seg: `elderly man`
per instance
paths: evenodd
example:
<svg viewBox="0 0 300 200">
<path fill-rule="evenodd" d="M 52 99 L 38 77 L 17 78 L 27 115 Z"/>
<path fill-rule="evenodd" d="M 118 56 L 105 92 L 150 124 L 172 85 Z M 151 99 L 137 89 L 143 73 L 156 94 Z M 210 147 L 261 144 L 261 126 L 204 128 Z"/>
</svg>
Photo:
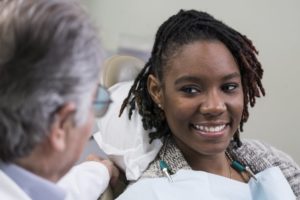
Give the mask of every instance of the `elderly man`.
<svg viewBox="0 0 300 200">
<path fill-rule="evenodd" d="M 85 162 L 72 170 L 79 176 L 74 180 L 72 173 L 56 184 L 70 169 L 78 159 L 86 142 L 90 136 L 94 115 L 100 116 L 104 114 L 110 102 L 108 92 L 103 87 L 97 87 L 99 69 L 102 59 L 96 32 L 89 19 L 76 2 L 56 0 L 8 0 L 0 2 L 0 196 L 2 200 L 15 199 L 96 199 L 106 187 L 111 176 L 117 176 L 117 169 L 108 161 L 92 157 L 90 161 Z M 77 190 L 71 190 L 74 185 Z M 70 181 L 72 185 L 67 185 Z"/>
</svg>

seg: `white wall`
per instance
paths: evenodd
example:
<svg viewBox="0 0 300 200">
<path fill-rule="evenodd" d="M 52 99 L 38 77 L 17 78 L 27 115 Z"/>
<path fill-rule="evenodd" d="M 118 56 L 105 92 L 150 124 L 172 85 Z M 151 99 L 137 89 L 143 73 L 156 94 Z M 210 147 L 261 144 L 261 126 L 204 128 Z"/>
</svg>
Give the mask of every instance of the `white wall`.
<svg viewBox="0 0 300 200">
<path fill-rule="evenodd" d="M 298 129 L 298 125 L 300 118 L 300 86 L 299 82 L 300 68 L 300 0 L 228 0 L 224 1 L 218 0 L 86 0 L 87 7 L 95 20 L 100 27 L 103 44 L 108 51 L 115 52 L 121 39 L 127 35 L 135 36 L 144 40 L 147 47 L 151 48 L 153 43 L 154 35 L 159 25 L 169 17 L 174 14 L 181 8 L 202 10 L 208 12 L 249 37 L 254 43 L 260 52 L 259 58 L 264 68 L 265 72 L 263 82 L 267 93 L 266 97 L 259 99 L 255 108 L 250 110 L 250 118 L 248 122 L 245 126 L 245 130 L 241 137 L 256 138 L 265 141 L 288 153 L 300 164 L 300 158 L 299 154 L 300 148 L 300 132 Z"/>
</svg>

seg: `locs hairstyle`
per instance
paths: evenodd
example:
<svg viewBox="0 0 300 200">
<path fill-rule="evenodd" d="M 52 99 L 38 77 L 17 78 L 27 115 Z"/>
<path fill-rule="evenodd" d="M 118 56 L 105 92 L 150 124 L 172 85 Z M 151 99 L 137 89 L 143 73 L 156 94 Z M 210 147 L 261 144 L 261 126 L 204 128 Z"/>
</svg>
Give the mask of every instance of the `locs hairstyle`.
<svg viewBox="0 0 300 200">
<path fill-rule="evenodd" d="M 261 65 L 256 56 L 259 53 L 248 38 L 207 13 L 194 10 L 180 10 L 178 13 L 172 16 L 160 26 L 157 32 L 151 56 L 146 64 L 135 80 L 135 81 L 121 107 L 120 116 L 129 103 L 129 119 L 133 110 L 137 108 L 139 113 L 142 117 L 143 126 L 145 130 L 155 128 L 156 130 L 150 133 L 150 143 L 154 139 L 163 137 L 169 134 L 169 128 L 163 113 L 151 98 L 147 89 L 147 79 L 150 74 L 154 75 L 161 81 L 163 81 L 164 75 L 164 71 L 167 70 L 166 64 L 179 49 L 184 45 L 189 44 L 195 41 L 208 40 L 218 40 L 225 44 L 234 57 L 239 67 L 242 79 L 242 83 L 244 95 L 244 107 L 239 129 L 234 135 L 234 140 L 238 146 L 242 146 L 239 135 L 239 131 L 243 131 L 243 124 L 248 120 L 249 114 L 248 110 L 249 104 L 252 108 L 256 102 L 256 98 L 266 94 L 261 82 L 263 73 Z"/>
</svg>

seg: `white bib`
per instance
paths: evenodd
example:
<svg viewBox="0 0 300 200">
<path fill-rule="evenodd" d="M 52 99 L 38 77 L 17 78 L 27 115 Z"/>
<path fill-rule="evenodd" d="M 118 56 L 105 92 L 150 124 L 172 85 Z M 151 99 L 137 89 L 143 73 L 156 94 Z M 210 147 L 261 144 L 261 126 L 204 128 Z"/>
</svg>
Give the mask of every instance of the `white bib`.
<svg viewBox="0 0 300 200">
<path fill-rule="evenodd" d="M 172 175 L 173 182 L 169 182 L 167 178 L 146 178 L 139 181 L 128 188 L 123 194 L 119 196 L 118 200 L 132 200 L 136 199 L 151 200 L 180 200 L 184 199 L 189 200 L 197 199 L 214 200 L 280 200 L 284 199 L 287 200 L 294 200 L 296 198 L 289 184 L 278 167 L 271 167 L 257 174 L 256 175 L 257 181 L 251 178 L 249 183 L 244 183 L 216 175 L 200 171 L 186 170 L 179 170 L 176 174 Z"/>
</svg>

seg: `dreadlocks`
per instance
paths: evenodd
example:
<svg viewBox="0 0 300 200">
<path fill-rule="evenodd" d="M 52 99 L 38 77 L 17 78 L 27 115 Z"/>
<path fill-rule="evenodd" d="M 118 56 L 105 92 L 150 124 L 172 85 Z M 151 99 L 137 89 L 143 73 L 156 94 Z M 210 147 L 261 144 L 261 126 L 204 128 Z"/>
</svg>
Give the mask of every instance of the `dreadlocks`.
<svg viewBox="0 0 300 200">
<path fill-rule="evenodd" d="M 218 40 L 225 44 L 234 57 L 239 67 L 242 79 L 242 83 L 244 95 L 244 107 L 239 129 L 234 135 L 234 139 L 238 146 L 241 146 L 239 131 L 243 131 L 243 124 L 248 120 L 249 114 L 248 109 L 249 103 L 252 108 L 256 103 L 256 98 L 266 94 L 261 82 L 263 71 L 261 65 L 256 56 L 258 52 L 250 40 L 246 37 L 210 15 L 204 12 L 193 10 L 186 11 L 180 10 L 177 14 L 172 16 L 159 27 L 151 54 L 151 56 L 146 64 L 135 80 L 135 81 L 121 107 L 120 116 L 128 104 L 129 106 L 129 118 L 131 117 L 133 109 L 137 109 L 142 118 L 142 122 L 145 130 L 155 128 L 156 130 L 150 133 L 150 142 L 154 139 L 166 136 L 170 131 L 163 112 L 150 97 L 147 88 L 147 80 L 149 75 L 153 73 L 161 82 L 163 79 L 164 71 L 169 60 L 182 46 L 200 40 Z"/>
</svg>

